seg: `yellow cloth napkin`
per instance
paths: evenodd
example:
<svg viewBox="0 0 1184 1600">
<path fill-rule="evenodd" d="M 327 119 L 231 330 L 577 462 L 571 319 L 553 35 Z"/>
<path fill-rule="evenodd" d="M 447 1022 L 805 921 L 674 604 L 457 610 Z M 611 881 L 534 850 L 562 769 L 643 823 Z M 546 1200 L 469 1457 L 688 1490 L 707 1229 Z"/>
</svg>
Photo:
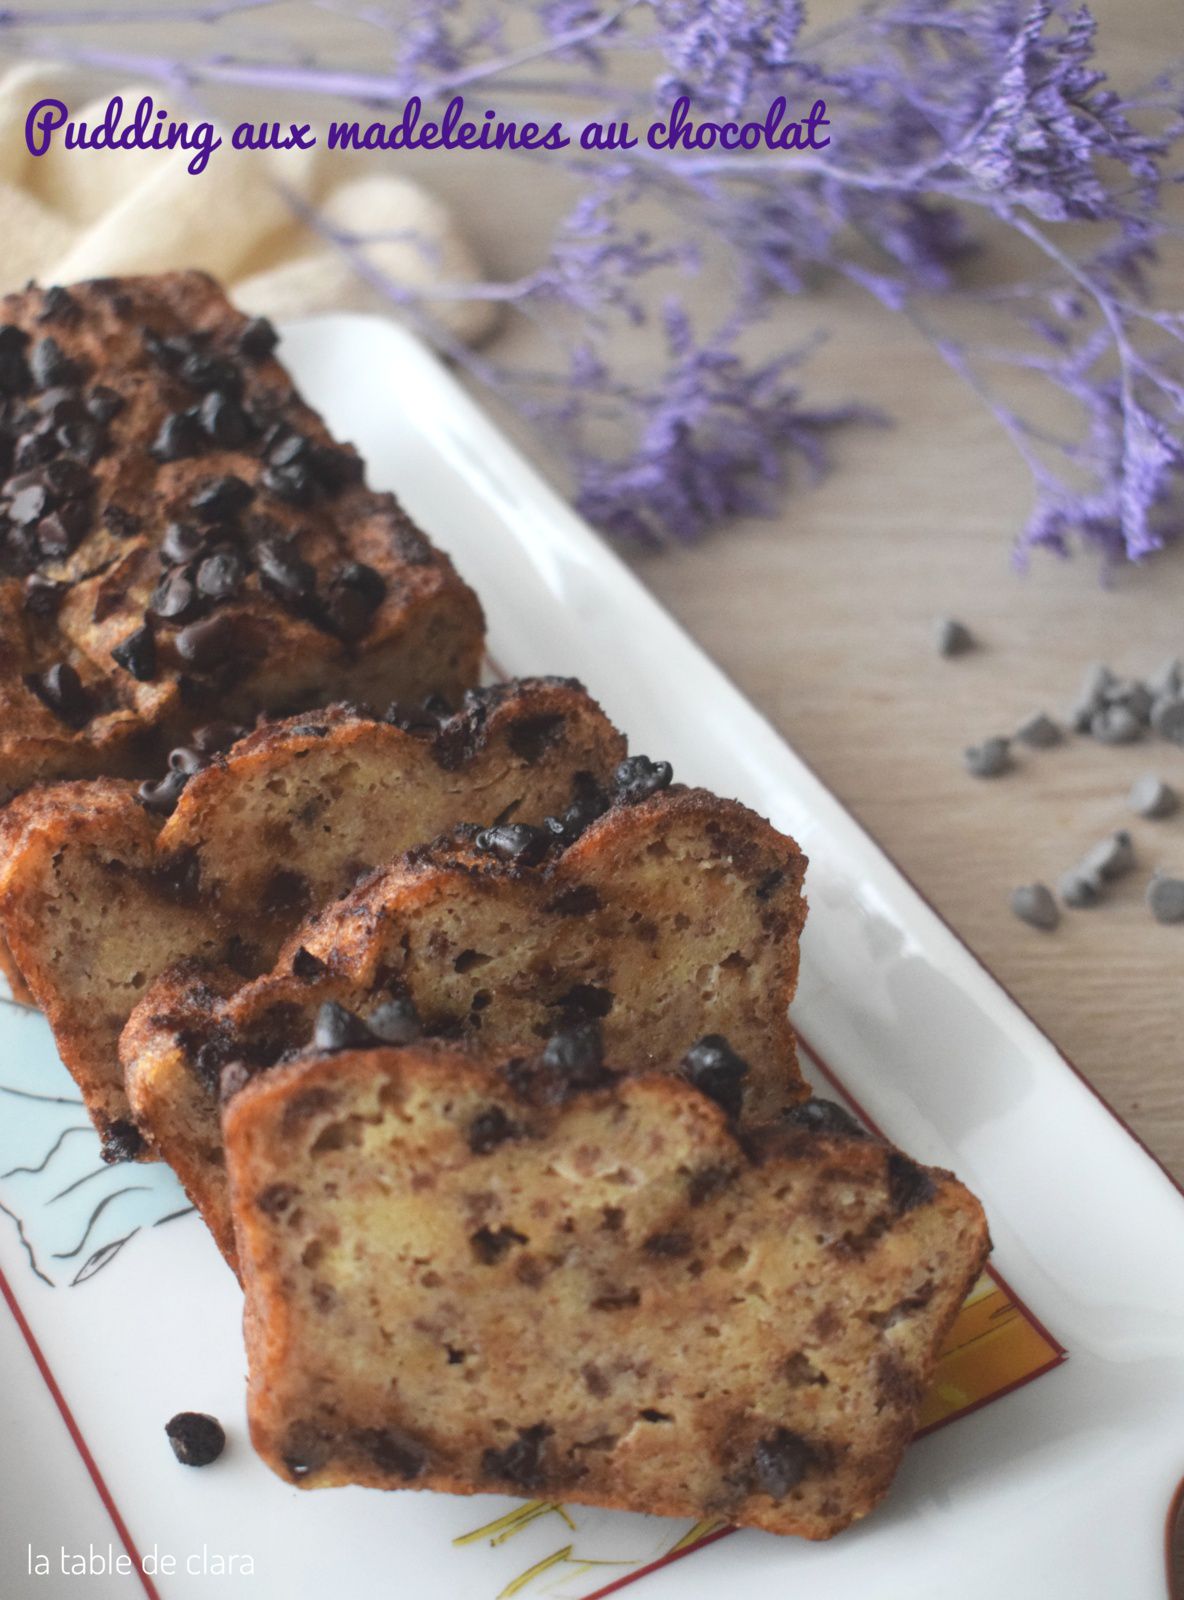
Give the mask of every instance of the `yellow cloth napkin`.
<svg viewBox="0 0 1184 1600">
<path fill-rule="evenodd" d="M 246 313 L 285 317 L 340 310 L 398 312 L 346 255 L 302 219 L 289 196 L 310 205 L 331 226 L 366 242 L 358 245 L 370 267 L 405 288 L 422 292 L 440 284 L 465 285 L 481 277 L 478 262 L 446 206 L 411 180 L 380 173 L 349 175 L 336 158 L 319 150 L 249 153 L 231 149 L 227 129 L 205 172 L 195 177 L 186 170 L 190 155 L 184 151 L 66 151 L 58 132 L 48 153 L 34 158 L 25 147 L 25 120 L 30 107 L 43 97 L 67 103 L 74 121 L 100 122 L 110 93 L 86 101 L 60 68 L 27 62 L 0 79 L 0 217 L 0 290 L 19 288 L 32 277 L 47 285 L 94 277 L 200 267 L 216 276 Z M 496 309 L 481 301 L 446 299 L 428 303 L 429 314 L 457 339 L 474 342 L 490 330 Z M 151 88 L 132 85 L 118 90 L 129 112 Z"/>
</svg>

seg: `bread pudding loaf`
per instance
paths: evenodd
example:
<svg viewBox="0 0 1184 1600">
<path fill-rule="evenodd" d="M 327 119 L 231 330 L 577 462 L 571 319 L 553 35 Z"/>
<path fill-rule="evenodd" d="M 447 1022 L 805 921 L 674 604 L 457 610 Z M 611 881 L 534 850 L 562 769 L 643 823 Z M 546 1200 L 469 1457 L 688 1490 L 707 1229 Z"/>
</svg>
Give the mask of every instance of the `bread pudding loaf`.
<svg viewBox="0 0 1184 1600">
<path fill-rule="evenodd" d="M 990 1247 L 981 1206 L 955 1179 L 862 1134 L 837 1106 L 811 1099 L 761 1131 L 740 1135 L 719 1106 L 690 1084 L 665 1075 L 612 1076 L 573 1085 L 520 1059 L 498 1067 L 448 1047 L 412 1046 L 298 1060 L 252 1079 L 225 1106 L 226 1151 L 246 1300 L 250 1432 L 256 1449 L 275 1473 L 304 1488 L 345 1484 L 532 1496 L 684 1517 L 720 1517 L 779 1533 L 826 1539 L 872 1509 L 887 1490 L 910 1438 L 942 1342 Z"/>
<path fill-rule="evenodd" d="M 0 304 L 0 801 L 36 782 L 99 775 L 145 775 L 196 725 L 218 718 L 251 723 L 260 710 L 280 712 L 345 698 L 418 701 L 434 691 L 453 698 L 478 679 L 484 625 L 476 597 L 389 495 L 368 490 L 356 451 L 334 441 L 274 356 L 275 333 L 265 321 L 240 316 L 206 274 L 191 272 L 91 282 L 9 295 Z"/>
<path fill-rule="evenodd" d="M 572 680 L 528 679 L 469 693 L 457 714 L 393 711 L 401 726 L 340 706 L 263 726 L 184 780 L 206 757 L 191 749 L 163 781 L 138 788 L 128 780 L 101 779 L 30 789 L 0 814 L 0 926 L 34 998 L 49 1018 L 63 1059 L 79 1083 L 91 1113 L 117 1151 L 134 1140 L 118 1057 L 119 1034 L 136 1001 L 158 975 L 177 961 L 231 965 L 238 980 L 270 968 L 286 938 L 309 910 L 343 894 L 366 871 L 461 821 L 492 821 L 511 813 L 534 823 L 608 782 L 624 754 L 624 741 L 593 700 Z"/>
<path fill-rule="evenodd" d="M 760 1063 L 739 1089 L 746 1120 L 763 1119 L 808 1091 L 798 1071 L 787 1010 L 796 984 L 805 861 L 795 844 L 744 806 L 694 789 L 650 789 L 670 768 L 631 756 L 608 811 L 588 822 L 586 799 L 545 831 L 512 825 L 443 839 L 381 870 L 291 935 L 273 972 L 222 997 L 207 975 L 167 974 L 136 1006 L 120 1043 L 126 1086 L 136 1116 L 176 1170 L 228 1256 L 233 1252 L 214 1088 L 226 1062 L 256 1072 L 334 1032 L 334 1006 L 352 1013 L 364 1039 L 375 1017 L 402 1008 L 402 1029 L 478 1039 L 486 1050 L 532 1048 L 564 1024 L 597 1021 L 608 1055 L 621 1069 L 674 1068 L 703 1035 L 724 1034 L 741 1057 Z"/>
</svg>

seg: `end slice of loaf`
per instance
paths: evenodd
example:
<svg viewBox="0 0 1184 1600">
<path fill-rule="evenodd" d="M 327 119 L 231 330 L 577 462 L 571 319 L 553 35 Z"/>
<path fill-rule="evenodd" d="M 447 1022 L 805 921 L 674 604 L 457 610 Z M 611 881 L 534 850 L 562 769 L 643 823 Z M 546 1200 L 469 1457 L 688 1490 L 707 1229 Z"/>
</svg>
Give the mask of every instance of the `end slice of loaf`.
<svg viewBox="0 0 1184 1600">
<path fill-rule="evenodd" d="M 475 1038 L 489 1051 L 533 1048 L 564 1025 L 598 1021 L 606 1056 L 624 1070 L 673 1070 L 701 1037 L 718 1032 L 753 1067 L 744 1090 L 743 1116 L 757 1122 L 809 1091 L 796 1066 L 794 1037 L 787 1013 L 796 986 L 805 860 L 795 843 L 743 805 L 699 790 L 668 789 L 636 804 L 617 803 L 566 848 L 529 868 L 479 850 L 471 833 L 419 850 L 379 872 L 292 934 L 275 970 L 221 1000 L 208 983 L 183 972 L 168 974 L 136 1005 L 120 1046 L 131 1103 L 183 1181 L 230 1259 L 234 1245 L 222 1169 L 215 1093 L 219 1069 L 232 1060 L 258 1071 L 309 1044 L 319 1008 L 331 1000 L 366 1018 L 393 996 L 409 1001 L 425 1034 Z"/>
<path fill-rule="evenodd" d="M 527 679 L 469 694 L 464 709 L 416 732 L 341 707 L 265 725 L 191 779 L 165 823 L 138 802 L 134 784 L 109 778 L 27 791 L 0 814 L 0 928 L 31 994 L 49 1018 L 61 1054 L 101 1131 L 116 1127 L 125 1145 L 130 1115 L 118 1058 L 118 1037 L 134 1005 L 163 970 L 180 961 L 232 965 L 240 976 L 270 968 L 287 936 L 310 909 L 346 892 L 360 875 L 459 822 L 491 822 L 507 813 L 531 823 L 570 804 L 574 788 L 607 784 L 624 753 L 624 740 L 583 689 L 569 679 Z"/>
<path fill-rule="evenodd" d="M 302 1059 L 252 1080 L 225 1107 L 226 1148 L 246 1296 L 250 1430 L 256 1450 L 280 1477 L 306 1488 L 345 1484 L 510 1493 L 684 1517 L 714 1517 L 821 1540 L 869 1512 L 888 1489 L 915 1425 L 938 1350 L 990 1247 L 982 1207 L 956 1180 L 858 1132 L 838 1108 L 813 1100 L 758 1136 L 739 1137 L 718 1107 L 687 1083 L 662 1075 L 608 1080 L 602 1088 L 539 1098 L 520 1062 L 503 1069 L 440 1046 Z"/>
</svg>

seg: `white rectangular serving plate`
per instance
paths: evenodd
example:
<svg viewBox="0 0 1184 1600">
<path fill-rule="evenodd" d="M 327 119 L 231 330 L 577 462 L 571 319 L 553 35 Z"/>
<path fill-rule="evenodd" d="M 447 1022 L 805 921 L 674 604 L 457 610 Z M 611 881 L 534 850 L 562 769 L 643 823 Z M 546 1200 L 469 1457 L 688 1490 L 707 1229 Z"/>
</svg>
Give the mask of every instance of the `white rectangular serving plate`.
<svg viewBox="0 0 1184 1600">
<path fill-rule="evenodd" d="M 953 1168 L 985 1201 L 1001 1273 L 1069 1354 L 1056 1369 L 916 1443 L 885 1506 L 826 1546 L 746 1531 L 669 1560 L 688 1524 L 570 1506 L 549 1508 L 466 1543 L 457 1539 L 518 1509 L 512 1499 L 346 1490 L 305 1494 L 277 1480 L 252 1455 L 245 1433 L 239 1289 L 167 1170 L 105 1167 L 41 1017 L 0 1002 L 0 1281 L 11 1316 L 0 1307 L 0 1598 L 158 1596 L 160 1600 L 295 1600 L 332 1593 L 358 1600 L 580 1600 L 638 1580 L 638 1599 L 777 1596 L 819 1600 L 1156 1600 L 1165 1593 L 1164 1521 L 1184 1464 L 1184 1197 L 809 770 L 602 543 L 513 450 L 437 360 L 408 334 L 378 318 L 337 316 L 289 327 L 281 351 L 308 398 L 367 459 L 373 484 L 394 489 L 480 593 L 489 618 L 491 656 L 506 673 L 557 672 L 581 677 L 640 751 L 672 760 L 678 778 L 737 796 L 798 838 L 809 856 L 810 912 L 794 1019 L 804 1040 L 886 1133 L 924 1161 Z M 215 1468 L 189 1472 L 174 1464 L 161 1428 L 180 1409 L 210 1410 L 226 1423 L 231 1445 Z M 148 1559 L 148 1577 L 109 1570 L 130 1548 Z"/>
</svg>

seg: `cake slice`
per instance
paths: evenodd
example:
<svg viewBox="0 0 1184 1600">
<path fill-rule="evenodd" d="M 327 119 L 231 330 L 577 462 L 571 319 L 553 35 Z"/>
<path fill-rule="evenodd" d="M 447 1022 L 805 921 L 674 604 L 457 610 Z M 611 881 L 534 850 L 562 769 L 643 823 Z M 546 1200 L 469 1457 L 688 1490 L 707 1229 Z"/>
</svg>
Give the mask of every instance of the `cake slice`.
<svg viewBox="0 0 1184 1600">
<path fill-rule="evenodd" d="M 510 814 L 534 823 L 608 784 L 624 753 L 624 740 L 589 696 L 573 681 L 540 677 L 471 692 L 458 714 L 393 711 L 401 726 L 341 707 L 265 725 L 179 785 L 204 758 L 196 750 L 180 750 L 168 778 L 139 788 L 127 780 L 98 779 L 29 790 L 0 814 L 0 927 L 29 990 L 48 1017 L 61 1053 L 113 1155 L 134 1153 L 136 1142 L 118 1059 L 119 1034 L 137 1000 L 166 968 L 179 961 L 229 965 L 238 979 L 271 968 L 285 939 L 311 909 L 345 893 L 362 874 L 460 822 L 493 822 Z"/>
<path fill-rule="evenodd" d="M 137 1004 L 120 1043 L 127 1089 L 136 1118 L 179 1176 L 229 1258 L 234 1256 L 214 1087 L 223 1064 L 256 1072 L 307 1046 L 315 1034 L 323 1040 L 407 1037 L 409 1030 L 479 1039 L 486 1050 L 531 1049 L 565 1023 L 598 1022 L 608 1056 L 622 1069 L 673 1069 L 703 1035 L 725 1034 L 739 1055 L 758 1064 L 736 1092 L 746 1120 L 761 1120 L 809 1091 L 797 1070 L 788 1009 L 796 985 L 805 860 L 794 843 L 741 804 L 697 790 L 668 789 L 670 768 L 637 755 L 623 764 L 613 806 L 592 821 L 583 802 L 546 830 L 512 824 L 444 839 L 381 870 L 291 936 L 273 972 L 243 987 L 181 972 L 168 975 Z"/>
<path fill-rule="evenodd" d="M 207 274 L 176 272 L 43 289 L 32 286 L 0 301 L 0 802 L 36 782 L 102 775 L 145 776 L 197 725 L 218 717 L 235 722 L 346 698 L 419 701 L 434 691 L 452 699 L 479 678 L 484 623 L 477 598 L 390 495 L 368 489 L 356 451 L 335 441 L 275 357 L 276 334 L 266 322 L 239 315 Z"/>
<path fill-rule="evenodd" d="M 446 1046 L 355 1051 L 295 1061 L 252 1079 L 225 1106 L 226 1151 L 245 1292 L 251 1441 L 277 1474 L 304 1489 L 344 1484 L 530 1496 L 682 1517 L 719 1517 L 779 1533 L 826 1539 L 869 1512 L 885 1494 L 911 1437 L 940 1346 L 990 1247 L 982 1207 L 957 1180 L 863 1134 L 836 1105 L 811 1099 L 760 1132 L 739 1135 L 720 1107 L 692 1085 L 670 1076 L 613 1077 L 567 1083 L 554 1065 L 515 1060 L 500 1068 Z"/>
</svg>

